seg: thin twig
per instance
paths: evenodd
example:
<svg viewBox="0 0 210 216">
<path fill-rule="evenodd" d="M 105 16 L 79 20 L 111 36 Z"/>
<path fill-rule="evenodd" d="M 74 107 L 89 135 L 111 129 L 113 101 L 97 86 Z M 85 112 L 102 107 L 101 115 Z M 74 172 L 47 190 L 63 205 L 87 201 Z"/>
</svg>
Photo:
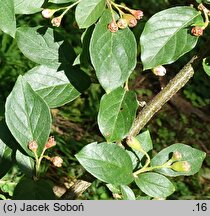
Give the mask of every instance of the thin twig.
<svg viewBox="0 0 210 216">
<path fill-rule="evenodd" d="M 194 70 L 192 66 L 192 64 L 196 58 L 197 57 L 193 57 L 189 63 L 168 83 L 165 88 L 156 95 L 139 113 L 130 132 L 129 136 L 136 136 L 143 128 L 149 121 L 154 115 L 156 113 L 160 110 L 165 103 L 171 99 L 173 95 L 174 95 L 186 84 L 193 75 L 194 74 Z"/>
</svg>

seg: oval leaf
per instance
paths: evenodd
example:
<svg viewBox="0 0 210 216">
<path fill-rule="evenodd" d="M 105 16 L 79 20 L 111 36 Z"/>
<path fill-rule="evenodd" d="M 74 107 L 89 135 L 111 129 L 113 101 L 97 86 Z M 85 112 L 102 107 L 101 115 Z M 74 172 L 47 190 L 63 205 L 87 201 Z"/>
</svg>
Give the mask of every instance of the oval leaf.
<svg viewBox="0 0 210 216">
<path fill-rule="evenodd" d="M 203 62 L 202 65 L 203 63 L 203 68 L 207 75 L 210 76 L 210 58 L 209 57 L 204 59 L 203 58 Z"/>
<path fill-rule="evenodd" d="M 188 172 L 178 172 L 171 170 L 173 169 L 167 168 L 157 169 L 156 171 L 165 175 L 170 176 L 193 175 L 199 171 L 201 167 L 202 163 L 205 158 L 206 154 L 203 152 L 186 145 L 178 143 L 179 144 L 174 144 L 164 149 L 155 156 L 151 161 L 151 166 L 158 166 L 163 164 L 170 159 L 171 156 L 173 152 L 177 151 L 181 153 L 182 156 L 181 161 L 188 161 L 188 162 L 191 166 L 191 170 Z"/>
<path fill-rule="evenodd" d="M 103 12 L 105 8 L 105 0 L 82 0 L 78 5 L 76 8 L 75 14 L 75 18 L 79 27 L 82 28 L 87 28 L 97 21 Z"/>
<path fill-rule="evenodd" d="M 49 28 L 48 29 L 38 26 L 40 27 L 21 27 L 17 29 L 16 36 L 17 43 L 19 48 L 24 55 L 31 60 L 39 64 L 41 64 L 51 66 L 57 68 L 62 64 L 64 65 L 73 63 L 73 61 L 75 58 L 75 54 L 72 47 L 56 32 L 53 29 Z"/>
<path fill-rule="evenodd" d="M 55 198 L 51 184 L 50 185 L 47 181 L 43 180 L 34 181 L 34 180 L 27 178 L 25 178 L 19 182 L 16 187 L 14 191 L 13 198 L 15 200 L 50 200 L 55 199 Z"/>
<path fill-rule="evenodd" d="M 157 173 L 150 172 L 148 173 L 144 173 L 139 175 L 138 178 L 135 179 L 135 181 L 138 186 L 143 192 L 149 196 L 157 198 L 163 198 L 167 197 L 172 194 L 175 190 L 175 188 L 173 184 L 164 176 Z"/>
<path fill-rule="evenodd" d="M 138 105 L 135 93 L 130 91 L 126 91 L 122 88 L 121 87 L 117 89 L 108 94 L 106 94 L 102 97 L 99 110 L 98 119 L 99 128 L 101 132 L 108 142 L 117 141 L 119 141 L 123 139 L 128 133 L 131 127 L 136 116 L 136 112 L 138 107 Z"/>
<path fill-rule="evenodd" d="M 20 76 L 19 77 L 12 91 L 8 97 L 6 103 L 6 122 L 12 134 L 27 154 L 34 157 L 32 153 L 28 148 L 28 143 L 35 140 L 38 144 L 38 154 L 40 155 L 44 146 L 48 139 L 50 133 L 51 123 L 51 116 L 49 108 L 45 102 L 38 94 L 34 92 L 30 85 Z"/>
<path fill-rule="evenodd" d="M 0 0 L 0 29 L 4 32 L 12 36 L 13 37 L 15 36 L 16 26 L 16 21 L 15 16 L 14 5 L 13 0 Z"/>
<path fill-rule="evenodd" d="M 34 173 L 34 167 L 35 163 L 33 159 L 30 157 L 22 153 L 18 150 L 16 152 L 16 161 L 19 167 L 27 176 L 32 177 Z"/>
<path fill-rule="evenodd" d="M 131 188 L 126 185 L 122 185 L 120 186 L 122 195 L 123 196 L 123 200 L 136 200 L 134 192 L 131 190 Z"/>
<path fill-rule="evenodd" d="M 198 38 L 190 34 L 190 27 L 193 23 L 198 22 L 203 22 L 203 18 L 197 10 L 191 7 L 187 7 L 176 7 L 165 10 L 158 13 L 151 17 L 146 24 L 142 34 L 140 38 L 141 50 L 141 58 L 143 63 L 144 69 L 148 69 L 153 68 L 159 65 L 168 64 L 173 62 L 177 60 L 181 56 L 190 51 L 196 45 Z"/>
<path fill-rule="evenodd" d="M 108 30 L 107 25 L 111 22 L 112 18 L 109 11 L 105 11 L 100 20 L 97 24 L 93 32 L 90 44 L 90 53 L 91 61 L 96 71 L 97 76 L 101 85 L 107 92 L 115 89 L 120 86 L 125 82 L 132 72 L 136 65 L 137 47 L 135 38 L 133 34 L 129 28 L 122 30 L 117 31 L 116 33 L 112 33 Z"/>
<path fill-rule="evenodd" d="M 112 144 L 103 143 L 99 144 L 95 143 L 93 143 L 84 147 L 79 153 L 75 155 L 78 160 L 84 168 L 94 176 L 100 180 L 111 184 L 115 184 L 117 185 L 124 184 L 128 184 L 132 182 L 133 181 L 132 168 L 132 163 L 129 156 L 126 152 L 125 150 L 115 144 L 110 143 Z"/>
<path fill-rule="evenodd" d="M 59 73 L 56 69 L 46 66 L 42 65 L 34 68 L 29 71 L 24 75 L 24 79 L 30 84 L 34 91 L 40 95 L 46 102 L 50 108 L 53 108 L 61 106 L 73 100 L 79 96 L 80 92 L 76 90 L 69 80 L 66 76 L 64 71 L 59 71 Z"/>
<path fill-rule="evenodd" d="M 16 14 L 31 14 L 41 11 L 42 9 L 41 7 L 45 1 L 46 0 L 32 0 L 34 1 L 26 0 L 12 0 L 14 1 L 15 11 Z"/>
</svg>

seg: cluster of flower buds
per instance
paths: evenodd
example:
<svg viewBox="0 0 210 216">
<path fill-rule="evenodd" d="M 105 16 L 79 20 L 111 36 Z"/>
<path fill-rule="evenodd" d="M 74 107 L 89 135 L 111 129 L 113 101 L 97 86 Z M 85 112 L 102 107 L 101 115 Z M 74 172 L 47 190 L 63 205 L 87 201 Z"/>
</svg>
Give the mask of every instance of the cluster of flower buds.
<svg viewBox="0 0 210 216">
<path fill-rule="evenodd" d="M 171 160 L 170 160 L 172 164 L 171 167 L 171 169 L 175 170 L 173 171 L 182 172 L 189 172 L 191 170 L 191 166 L 189 162 L 187 161 L 180 161 L 182 158 L 182 154 L 178 151 L 177 151 L 173 152 L 173 154 Z"/>
<path fill-rule="evenodd" d="M 123 13 L 120 18 L 116 21 L 117 20 L 112 20 L 108 25 L 108 29 L 112 32 L 116 32 L 120 29 L 125 29 L 126 27 L 130 27 L 132 28 L 136 26 L 138 21 L 138 20 L 142 19 L 143 15 L 143 12 L 141 10 L 137 10 L 129 9 L 129 8 L 127 9 L 129 13 Z"/>
<path fill-rule="evenodd" d="M 43 17 L 48 19 L 52 17 L 57 10 L 55 9 L 43 9 L 42 11 L 42 15 Z"/>
<path fill-rule="evenodd" d="M 60 10 L 58 9 L 43 9 L 42 11 L 42 15 L 43 17 L 48 19 L 52 18 L 52 17 L 56 11 Z M 62 24 L 61 23 L 63 16 L 57 16 L 59 17 L 55 17 L 51 20 L 51 24 L 56 27 L 58 27 Z"/>
</svg>

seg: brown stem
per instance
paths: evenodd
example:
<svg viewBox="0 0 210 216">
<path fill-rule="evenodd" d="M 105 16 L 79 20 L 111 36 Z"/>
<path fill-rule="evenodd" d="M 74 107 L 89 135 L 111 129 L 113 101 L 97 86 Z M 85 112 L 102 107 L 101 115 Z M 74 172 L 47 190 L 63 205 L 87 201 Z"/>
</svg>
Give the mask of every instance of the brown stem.
<svg viewBox="0 0 210 216">
<path fill-rule="evenodd" d="M 90 187 L 92 183 L 95 179 L 95 177 L 94 177 L 90 174 L 86 172 L 68 189 L 62 196 L 61 199 L 71 200 L 75 200 L 76 199 L 85 191 Z"/>
<path fill-rule="evenodd" d="M 167 84 L 165 88 L 156 95 L 139 113 L 129 134 L 129 136 L 136 136 L 143 128 L 153 116 L 155 113 L 159 111 L 166 102 L 170 100 L 172 96 L 178 92 L 189 80 L 193 75 L 194 74 L 194 70 L 192 66 L 192 64 L 195 60 L 198 57 L 193 57 L 183 69 Z"/>
</svg>

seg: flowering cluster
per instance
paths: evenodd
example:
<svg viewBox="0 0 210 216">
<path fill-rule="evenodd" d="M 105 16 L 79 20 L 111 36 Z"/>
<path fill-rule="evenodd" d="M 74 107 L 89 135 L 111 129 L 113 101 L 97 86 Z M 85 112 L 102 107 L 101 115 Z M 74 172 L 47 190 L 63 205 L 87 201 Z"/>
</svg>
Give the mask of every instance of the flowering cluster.
<svg viewBox="0 0 210 216">
<path fill-rule="evenodd" d="M 141 20 L 143 16 L 143 12 L 141 10 L 137 10 L 131 9 L 123 5 L 120 5 L 115 3 L 110 0 L 108 3 L 109 8 L 112 14 L 112 20 L 108 25 L 108 29 L 112 32 L 116 32 L 120 29 L 123 29 L 127 27 L 135 27 L 137 24 L 138 20 Z M 114 12 L 113 11 L 113 7 L 116 8 L 119 13 L 120 18 L 117 20 L 115 20 Z M 125 11 L 127 12 L 124 12 Z"/>
<path fill-rule="evenodd" d="M 63 162 L 63 160 L 62 158 L 58 156 L 50 157 L 46 155 L 44 155 L 45 151 L 50 148 L 55 146 L 56 144 L 56 142 L 53 136 L 50 136 L 48 139 L 48 140 L 45 145 L 40 156 L 38 156 L 37 149 L 38 151 L 38 146 L 37 142 L 33 140 L 34 141 L 29 142 L 28 145 L 29 150 L 31 150 L 34 154 L 36 162 L 38 168 L 36 169 L 39 169 L 40 164 L 43 158 L 44 158 L 52 162 L 54 166 L 59 167 L 61 167 Z"/>
<path fill-rule="evenodd" d="M 43 9 L 42 11 L 42 15 L 43 17 L 48 19 L 52 18 L 52 17 L 57 10 L 58 12 L 58 9 Z M 63 16 L 57 16 L 59 17 L 55 17 L 51 20 L 51 24 L 56 27 L 59 27 L 61 25 L 61 21 Z"/>
<path fill-rule="evenodd" d="M 68 6 L 55 9 L 51 9 L 47 8 L 42 10 L 42 15 L 43 17 L 48 19 L 53 18 L 51 19 L 51 24 L 56 27 L 59 27 L 61 24 L 62 19 L 67 12 L 73 7 L 78 4 L 81 0 L 79 0 L 73 3 Z M 61 11 L 62 10 L 64 11 L 59 16 L 52 18 L 52 17 L 53 16 L 55 12 Z"/>
</svg>

